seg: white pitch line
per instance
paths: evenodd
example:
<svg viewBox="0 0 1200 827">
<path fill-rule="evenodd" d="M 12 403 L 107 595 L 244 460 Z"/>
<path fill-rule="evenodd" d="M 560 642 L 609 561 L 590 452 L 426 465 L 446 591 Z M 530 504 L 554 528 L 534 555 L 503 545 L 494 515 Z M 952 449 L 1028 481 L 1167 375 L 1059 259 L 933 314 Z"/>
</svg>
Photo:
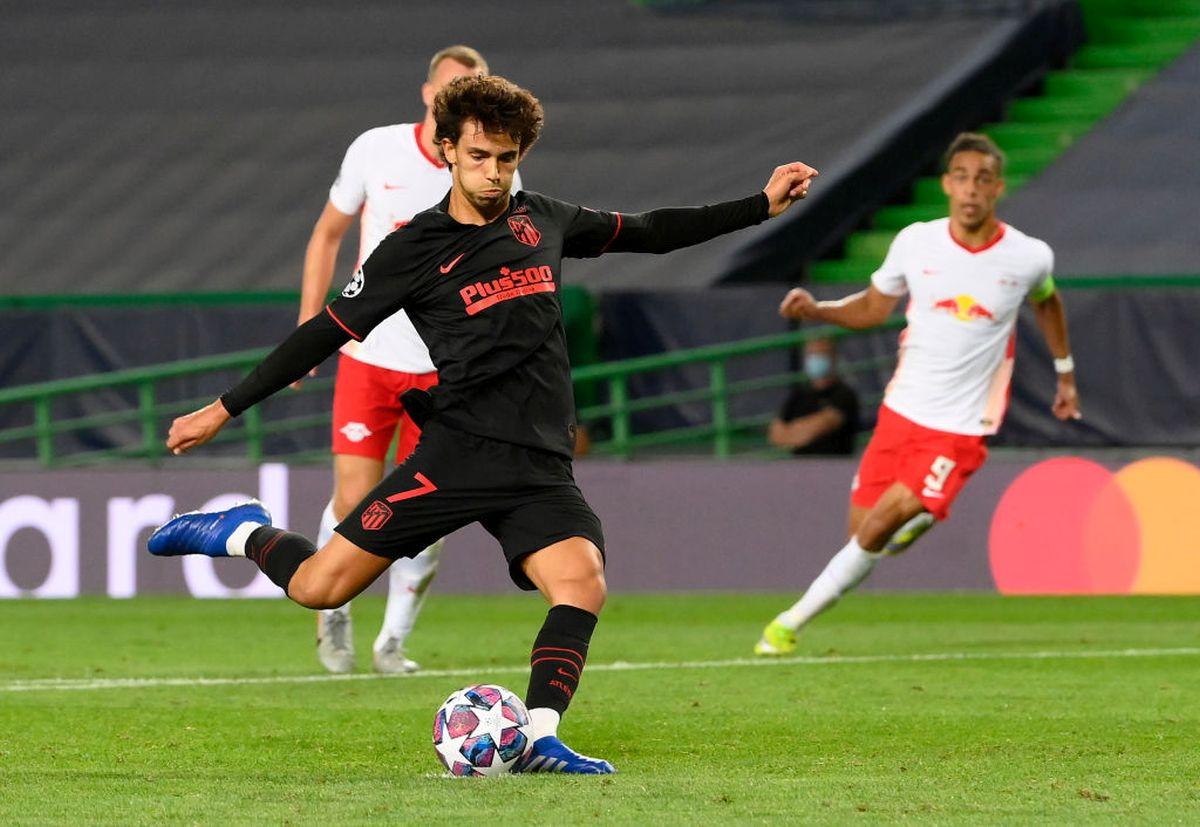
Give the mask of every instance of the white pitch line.
<svg viewBox="0 0 1200 827">
<path fill-rule="evenodd" d="M 656 670 L 707 669 L 739 667 L 767 667 L 976 661 L 1140 658 L 1182 656 L 1200 656 L 1200 647 L 1134 649 L 1009 652 L 956 652 L 835 656 L 808 656 L 781 658 L 744 658 L 704 661 L 662 662 L 633 662 L 623 661 L 586 665 L 587 673 Z M 18 680 L 0 684 L 0 692 L 75 691 L 87 690 L 291 684 L 314 684 L 377 680 L 458 677 L 477 679 L 490 674 L 515 674 L 528 672 L 528 665 L 499 666 L 489 665 L 480 667 L 422 671 L 410 674 L 386 675 L 371 673 L 266 676 L 260 677 L 226 677 L 74 679 L 60 678 Z"/>
</svg>

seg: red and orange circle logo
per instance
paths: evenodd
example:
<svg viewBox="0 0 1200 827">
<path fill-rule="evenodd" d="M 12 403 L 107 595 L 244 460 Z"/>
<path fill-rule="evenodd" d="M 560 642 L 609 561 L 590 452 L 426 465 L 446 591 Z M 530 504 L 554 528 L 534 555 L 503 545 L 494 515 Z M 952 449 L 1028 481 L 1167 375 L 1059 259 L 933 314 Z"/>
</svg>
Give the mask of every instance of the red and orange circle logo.
<svg viewBox="0 0 1200 827">
<path fill-rule="evenodd" d="M 1060 458 L 1041 462 L 1022 473 L 1005 492 L 993 516 L 989 537 L 989 557 L 993 578 L 1003 594 L 1200 594 L 1200 469 L 1187 462 L 1166 456 L 1138 460 L 1114 472 L 1095 462 L 1079 458 Z"/>
</svg>

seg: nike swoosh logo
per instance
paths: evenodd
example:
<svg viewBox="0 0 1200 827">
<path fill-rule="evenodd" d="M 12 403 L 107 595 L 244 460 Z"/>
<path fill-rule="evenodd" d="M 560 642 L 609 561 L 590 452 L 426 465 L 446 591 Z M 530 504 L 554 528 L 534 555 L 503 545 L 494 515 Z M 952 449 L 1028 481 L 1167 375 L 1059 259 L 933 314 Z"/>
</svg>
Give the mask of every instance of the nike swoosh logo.
<svg viewBox="0 0 1200 827">
<path fill-rule="evenodd" d="M 400 184 L 389 184 L 385 182 L 383 185 L 384 190 L 394 190 L 403 189 L 407 188 L 406 185 Z"/>
<path fill-rule="evenodd" d="M 439 266 L 439 269 L 442 274 L 448 274 L 464 256 L 465 252 L 460 254 L 447 264 Z"/>
</svg>

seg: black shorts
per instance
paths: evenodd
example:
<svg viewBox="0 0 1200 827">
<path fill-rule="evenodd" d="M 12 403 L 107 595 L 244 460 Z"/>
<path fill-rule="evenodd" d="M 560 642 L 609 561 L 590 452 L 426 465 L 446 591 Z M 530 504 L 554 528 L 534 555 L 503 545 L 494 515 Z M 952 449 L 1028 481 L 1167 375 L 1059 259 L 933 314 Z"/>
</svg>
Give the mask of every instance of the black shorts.
<svg viewBox="0 0 1200 827">
<path fill-rule="evenodd" d="M 571 461 L 555 454 L 478 436 L 444 426 L 434 420 L 427 422 L 415 451 L 389 475 L 337 526 L 337 532 L 361 548 L 384 558 L 413 557 L 437 540 L 470 523 L 478 522 L 499 541 L 509 565 L 510 578 L 523 590 L 536 588 L 523 572 L 519 561 L 526 555 L 571 537 L 584 537 L 595 544 L 603 556 L 604 544 L 600 522 L 574 482 Z"/>
</svg>

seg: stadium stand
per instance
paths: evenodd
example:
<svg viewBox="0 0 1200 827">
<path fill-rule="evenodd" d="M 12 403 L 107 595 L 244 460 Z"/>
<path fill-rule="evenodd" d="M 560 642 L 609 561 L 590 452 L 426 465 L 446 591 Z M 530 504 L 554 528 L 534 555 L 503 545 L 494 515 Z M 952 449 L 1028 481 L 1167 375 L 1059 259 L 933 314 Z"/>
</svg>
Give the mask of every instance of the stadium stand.
<svg viewBox="0 0 1200 827">
<path fill-rule="evenodd" d="M 845 171 L 831 187 L 828 180 L 804 212 L 762 234 L 761 241 L 744 249 L 737 264 L 723 282 L 781 278 L 835 283 L 863 282 L 881 261 L 895 232 L 911 222 L 931 220 L 945 215 L 945 198 L 941 189 L 939 148 L 964 127 L 989 134 L 1007 151 L 1008 193 L 1016 193 L 1105 117 L 1146 80 L 1190 48 L 1200 36 L 1200 4 L 1190 0 L 1167 0 L 1161 3 L 1084 0 L 1078 9 L 1072 4 L 1049 5 L 1028 19 L 1021 30 L 924 111 L 914 112 L 904 129 L 880 129 L 875 150 L 865 155 L 858 168 Z M 1003 103 L 1004 120 L 990 123 L 997 98 L 1021 93 L 1022 97 Z M 1087 44 L 1076 51 L 1080 9 L 1086 26 Z M 911 180 L 904 177 L 922 166 L 927 175 Z M 1060 202 L 1073 189 L 1058 187 Z M 1080 266 L 1073 258 L 1063 258 L 1072 269 Z M 993 95 L 978 96 L 979 88 L 990 89 Z"/>
<path fill-rule="evenodd" d="M 1179 219 L 1193 211 L 1195 195 L 1200 191 L 1200 167 L 1195 160 L 1196 137 L 1200 134 L 1200 108 L 1196 104 L 1200 88 L 1200 47 L 1195 47 L 1149 83 L 1098 128 L 1082 137 L 1058 162 L 1007 201 L 1004 211 L 1016 225 L 1041 227 L 1044 238 L 1056 248 L 1061 261 L 1069 261 L 1073 273 L 1100 276 L 1146 276 L 1197 273 L 1200 269 L 1200 235 L 1185 230 Z"/>
<path fill-rule="evenodd" d="M 364 126 L 411 117 L 425 58 L 437 47 L 462 38 L 482 47 L 497 68 L 540 92 L 550 112 L 549 127 L 524 171 L 532 185 L 580 202 L 631 209 L 736 196 L 763 177 L 766 163 L 793 156 L 814 162 L 824 174 L 800 221 L 766 228 L 669 257 L 616 257 L 574 264 L 567 277 L 604 291 L 597 301 L 601 348 L 589 358 L 623 359 L 786 331 L 774 312 L 778 286 L 696 290 L 729 273 L 789 280 L 926 169 L 948 133 L 998 116 L 1019 89 L 1048 93 L 1009 104 L 1009 115 L 1037 125 L 1071 113 L 1100 119 L 1159 66 L 1187 47 L 1190 0 L 1171 0 L 1138 24 L 1113 28 L 1108 0 L 1083 3 L 1088 28 L 1120 43 L 1094 41 L 1074 54 L 1071 71 L 1057 71 L 1080 41 L 1080 6 L 1071 2 L 760 2 L 647 9 L 620 2 L 533 3 L 528 14 L 498 18 L 481 37 L 464 37 L 432 10 L 368 2 L 350 14 L 333 2 L 202 2 L 187 6 L 66 0 L 32 7 L 0 0 L 0 103 L 7 113 L 0 135 L 0 180 L 11 198 L 1 216 L 0 382 L 4 387 L 262 347 L 280 340 L 294 324 L 295 291 L 304 243 L 346 142 Z M 1084 429 L 1069 432 L 1045 417 L 1046 364 L 1028 319 L 1022 322 L 1019 361 L 1039 367 L 1018 373 L 1004 443 L 1139 445 L 1200 441 L 1196 425 L 1180 418 L 1194 404 L 1176 334 L 1199 312 L 1197 289 L 1114 292 L 1081 286 L 1068 297 L 1085 383 L 1129 380 L 1160 364 L 1170 365 L 1157 397 L 1089 407 Z M 1131 233 L 1153 215 L 1128 219 L 1129 192 L 1176 215 L 1187 192 L 1185 158 L 1147 172 L 1145 166 L 1184 150 L 1197 124 L 1182 100 L 1197 83 L 1194 51 L 1139 93 L 1005 206 L 1005 216 L 1059 246 L 1059 273 L 1083 273 L 1098 229 L 1086 216 L 1118 216 Z M 1165 221 L 1138 235 L 1171 255 L 1095 272 L 1179 273 L 1194 256 L 1194 238 L 1168 239 Z M 694 391 L 709 381 L 705 367 L 694 366 L 629 380 L 631 398 Z M 700 398 L 665 411 L 641 410 L 634 423 L 646 429 L 709 426 L 713 407 Z M 731 368 L 731 382 L 796 368 L 785 350 Z M 81 416 L 130 406 L 131 392 L 111 390 L 102 403 L 61 404 L 55 416 Z M 163 399 L 215 392 L 232 374 L 165 384 Z M 869 360 L 894 352 L 892 333 L 881 333 L 847 345 L 846 353 Z M 74 447 L 109 447 L 140 436 L 139 423 L 129 422 Z M 771 410 L 772 392 L 735 399 L 732 415 L 753 418 Z M 316 394 L 278 403 L 298 416 L 323 417 L 327 404 Z M 314 449 L 325 432 L 317 425 L 274 448 L 290 452 Z M 917 180 L 918 211 L 942 208 L 935 178 Z M 892 204 L 873 213 L 878 230 L 921 216 Z M 879 393 L 890 364 L 858 378 L 867 396 Z M 1137 138 L 1141 152 L 1114 161 L 1112 146 Z M 1143 336 L 1140 318 L 1161 321 L 1161 335 Z M 12 411 L 0 410 L 0 427 L 27 421 Z M 787 243 L 758 256 L 781 227 Z M 1176 144 L 1163 151 L 1151 136 L 1169 132 Z M 1089 185 L 1087 210 L 1078 210 L 1078 184 Z M 881 255 L 881 236 L 866 239 L 869 256 Z M 1095 181 L 1096 164 L 1120 173 Z M 1048 155 L 1030 161 L 1026 173 L 1046 165 Z M 463 13 L 492 7 L 468 1 Z M 1147 15 L 1147 3 L 1121 6 Z"/>
<path fill-rule="evenodd" d="M 417 111 L 416 86 L 429 54 L 444 44 L 466 39 L 486 52 L 496 70 L 532 87 L 548 105 L 548 129 L 525 169 L 532 186 L 573 201 L 629 210 L 734 197 L 759 184 L 773 163 L 798 157 L 813 163 L 832 181 L 871 147 L 862 138 L 904 121 L 905 113 L 1007 43 L 1035 13 L 1024 3 L 948 3 L 898 2 L 885 20 L 864 13 L 879 4 L 850 3 L 841 17 L 826 3 L 713 4 L 691 13 L 653 11 L 616 0 L 524 3 L 520 14 L 496 15 L 492 4 L 467 0 L 449 17 L 436 5 L 312 2 L 202 0 L 184 5 L 60 0 L 42 4 L 5 3 L 0 39 L 0 106 L 6 114 L 1 142 L 3 189 L 10 194 L 0 226 L 0 276 L 9 295 L 295 289 L 304 243 L 347 142 L 365 127 L 409 118 Z M 570 276 L 595 287 L 702 286 L 715 280 L 742 239 L 728 239 L 665 260 L 632 259 L 577 265 Z M 480 19 L 488 25 L 465 31 L 460 22 Z"/>
</svg>

